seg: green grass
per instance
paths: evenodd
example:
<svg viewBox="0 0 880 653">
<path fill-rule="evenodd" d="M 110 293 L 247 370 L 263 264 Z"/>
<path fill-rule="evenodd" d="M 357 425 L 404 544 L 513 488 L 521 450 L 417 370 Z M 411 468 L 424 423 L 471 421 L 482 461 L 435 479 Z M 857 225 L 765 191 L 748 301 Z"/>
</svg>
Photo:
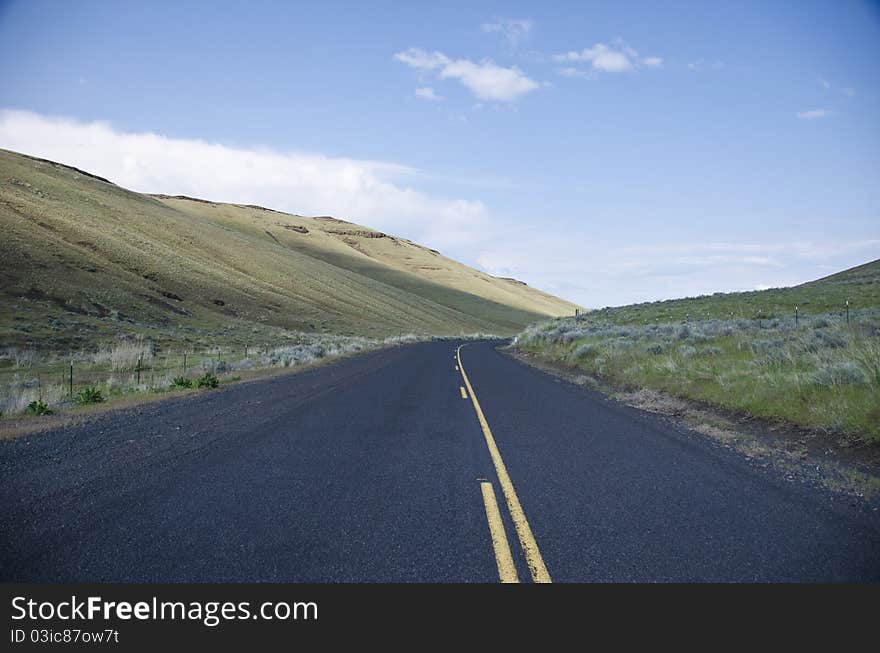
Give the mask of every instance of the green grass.
<svg viewBox="0 0 880 653">
<path fill-rule="evenodd" d="M 302 217 L 259 208 L 139 194 L 57 164 L 0 150 L 0 257 L 0 345 L 62 352 L 93 351 L 124 335 L 139 335 L 161 346 L 198 349 L 213 343 L 241 346 L 282 340 L 286 332 L 327 333 L 381 338 L 402 333 L 449 335 L 479 331 L 511 335 L 539 317 L 573 312 L 573 305 L 527 286 L 481 273 L 403 239 L 338 220 Z"/>
<path fill-rule="evenodd" d="M 565 318 L 529 327 L 517 337 L 517 346 L 547 359 L 571 365 L 614 386 L 631 389 L 646 388 L 732 410 L 747 415 L 786 422 L 864 440 L 880 441 L 880 261 L 798 287 L 660 302 L 594 311 L 579 320 Z M 851 303 L 849 324 L 843 306 L 848 298 Z M 799 307 L 798 320 L 794 316 L 794 305 Z"/>
<path fill-rule="evenodd" d="M 845 318 L 847 301 L 851 310 L 880 307 L 880 261 L 873 261 L 819 280 L 793 287 L 734 293 L 721 293 L 691 298 L 651 302 L 603 309 L 589 313 L 596 319 L 615 324 L 648 324 L 691 320 L 740 318 L 753 319 L 793 318 L 797 309 L 799 316 L 830 314 Z"/>
</svg>

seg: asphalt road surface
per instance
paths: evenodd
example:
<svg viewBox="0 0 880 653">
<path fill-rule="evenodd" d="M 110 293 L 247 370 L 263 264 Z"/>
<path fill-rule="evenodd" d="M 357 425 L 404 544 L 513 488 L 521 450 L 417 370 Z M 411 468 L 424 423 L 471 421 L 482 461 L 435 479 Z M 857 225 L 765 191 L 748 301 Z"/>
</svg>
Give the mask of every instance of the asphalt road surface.
<svg viewBox="0 0 880 653">
<path fill-rule="evenodd" d="M 495 350 L 495 343 L 466 343 L 456 358 L 459 343 L 435 342 L 375 352 L 305 372 L 232 386 L 99 417 L 83 425 L 0 443 L 0 579 L 9 581 L 154 581 L 414 582 L 729 581 L 880 581 L 880 516 L 870 508 L 800 482 L 792 482 L 699 435 L 676 429 L 654 416 L 615 403 L 524 366 Z"/>
</svg>

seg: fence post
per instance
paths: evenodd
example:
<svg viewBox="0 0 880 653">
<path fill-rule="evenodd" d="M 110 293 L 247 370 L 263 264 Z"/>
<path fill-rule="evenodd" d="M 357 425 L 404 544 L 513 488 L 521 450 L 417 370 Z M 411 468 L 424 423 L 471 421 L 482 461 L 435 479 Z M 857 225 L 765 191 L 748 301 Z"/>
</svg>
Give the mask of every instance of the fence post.
<svg viewBox="0 0 880 653">
<path fill-rule="evenodd" d="M 142 354 L 138 359 L 136 371 L 137 371 L 137 379 L 136 383 L 139 387 L 141 380 L 141 374 Z"/>
<path fill-rule="evenodd" d="M 71 361 L 69 365 L 69 377 L 68 381 L 69 389 L 69 396 L 72 397 L 73 395 L 73 362 Z"/>
<path fill-rule="evenodd" d="M 184 377 L 186 375 L 187 365 L 187 356 L 186 352 L 184 352 L 183 357 L 183 373 Z"/>
<path fill-rule="evenodd" d="M 799 323 L 799 315 L 798 306 L 795 306 L 795 315 L 796 329 L 798 325 Z"/>
<path fill-rule="evenodd" d="M 846 301 L 846 322 L 848 326 L 850 323 L 850 312 L 849 308 L 850 304 L 848 298 Z"/>
</svg>

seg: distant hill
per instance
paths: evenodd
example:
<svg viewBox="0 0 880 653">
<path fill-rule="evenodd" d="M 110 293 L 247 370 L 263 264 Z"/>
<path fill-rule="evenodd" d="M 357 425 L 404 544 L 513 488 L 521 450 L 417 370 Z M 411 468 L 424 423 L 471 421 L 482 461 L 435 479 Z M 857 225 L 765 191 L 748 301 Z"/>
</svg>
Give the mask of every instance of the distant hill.
<svg viewBox="0 0 880 653">
<path fill-rule="evenodd" d="M 158 339 L 255 341 L 288 330 L 383 336 L 409 332 L 440 335 L 479 331 L 510 335 L 537 318 L 574 313 L 575 305 L 514 280 L 494 277 L 442 256 L 439 252 L 402 238 L 331 217 L 303 217 L 260 207 L 219 203 L 201 199 L 136 193 L 69 166 L 0 150 L 0 257 L 0 339 L 6 346 L 31 344 L 60 349 L 88 347 L 102 339 L 136 332 Z"/>
<path fill-rule="evenodd" d="M 591 313 L 593 319 L 606 318 L 618 324 L 640 324 L 710 318 L 726 319 L 730 317 L 743 318 L 793 316 L 796 307 L 801 315 L 829 313 L 845 313 L 847 300 L 851 309 L 880 308 L 880 259 L 797 286 L 746 292 L 724 293 L 688 298 L 643 303 L 602 309 Z"/>
</svg>

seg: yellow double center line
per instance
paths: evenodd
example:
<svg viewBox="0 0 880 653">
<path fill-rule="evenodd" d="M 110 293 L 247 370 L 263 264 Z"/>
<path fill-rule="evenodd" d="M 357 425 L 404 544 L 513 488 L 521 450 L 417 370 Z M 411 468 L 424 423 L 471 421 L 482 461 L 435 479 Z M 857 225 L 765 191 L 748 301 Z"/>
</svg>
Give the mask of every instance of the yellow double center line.
<svg viewBox="0 0 880 653">
<path fill-rule="evenodd" d="M 480 406 L 479 402 L 462 364 L 459 346 L 455 352 L 459 370 L 471 399 L 502 489 L 508 509 L 517 532 L 533 581 L 537 583 L 550 583 L 551 579 L 519 500 L 487 421 Z M 505 579 L 505 569 L 509 563 L 498 556 L 497 529 L 492 528 L 493 518 L 489 517 L 498 565 L 502 581 L 516 582 L 515 569 L 512 581 L 509 576 Z"/>
</svg>

